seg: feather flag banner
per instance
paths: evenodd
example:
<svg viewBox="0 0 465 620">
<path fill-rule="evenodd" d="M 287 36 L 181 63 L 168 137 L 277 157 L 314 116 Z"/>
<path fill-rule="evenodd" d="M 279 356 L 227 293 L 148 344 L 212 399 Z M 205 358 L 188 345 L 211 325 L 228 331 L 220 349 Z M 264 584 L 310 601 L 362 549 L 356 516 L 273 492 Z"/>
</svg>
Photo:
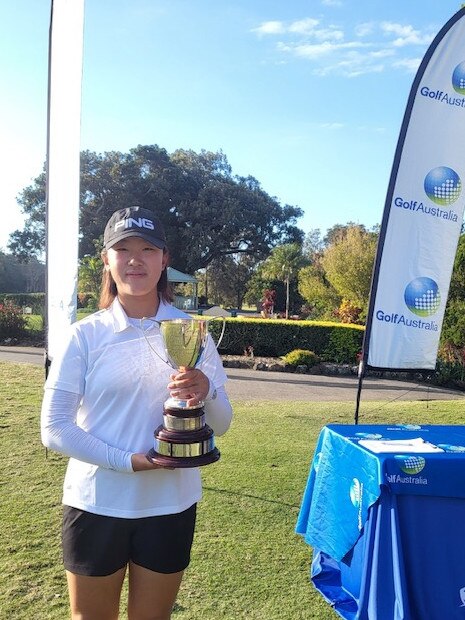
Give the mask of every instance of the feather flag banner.
<svg viewBox="0 0 465 620">
<path fill-rule="evenodd" d="M 465 199 L 465 9 L 460 9 L 442 29 L 431 44 L 419 68 L 411 90 L 400 134 L 388 189 L 375 263 L 363 352 L 363 363 L 369 368 L 407 370 L 434 369 L 457 244 L 461 229 Z"/>
</svg>

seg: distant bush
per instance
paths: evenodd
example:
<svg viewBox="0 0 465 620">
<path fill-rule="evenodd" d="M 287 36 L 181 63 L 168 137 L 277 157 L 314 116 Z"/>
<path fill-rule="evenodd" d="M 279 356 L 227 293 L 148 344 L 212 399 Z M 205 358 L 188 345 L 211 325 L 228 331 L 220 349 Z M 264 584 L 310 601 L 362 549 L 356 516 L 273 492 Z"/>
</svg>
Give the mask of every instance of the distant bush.
<svg viewBox="0 0 465 620">
<path fill-rule="evenodd" d="M 22 309 L 12 303 L 12 302 L 8 301 L 7 302 L 0 304 L 0 339 L 10 338 L 15 339 L 23 337 L 26 331 L 26 318 L 22 313 Z"/>
<path fill-rule="evenodd" d="M 77 298 L 77 308 L 80 309 L 89 308 L 87 309 L 97 310 L 98 301 L 93 293 L 78 293 Z"/>
<path fill-rule="evenodd" d="M 255 356 L 281 357 L 296 349 L 303 349 L 311 351 L 326 361 L 342 363 L 357 363 L 357 354 L 361 349 L 364 330 L 362 326 L 325 322 L 312 321 L 246 318 L 226 318 L 226 330 L 219 350 L 222 355 L 241 355 L 252 346 Z M 219 321 L 211 321 L 210 330 L 217 341 L 222 326 Z"/>
<path fill-rule="evenodd" d="M 310 368 L 319 363 L 319 358 L 313 351 L 302 349 L 297 349 L 290 352 L 282 358 L 286 365 L 293 367 L 304 365 Z"/>
<path fill-rule="evenodd" d="M 44 315 L 45 311 L 45 293 L 0 293 L 0 303 L 11 303 L 20 308 L 29 307 L 32 309 L 32 314 Z"/>
</svg>

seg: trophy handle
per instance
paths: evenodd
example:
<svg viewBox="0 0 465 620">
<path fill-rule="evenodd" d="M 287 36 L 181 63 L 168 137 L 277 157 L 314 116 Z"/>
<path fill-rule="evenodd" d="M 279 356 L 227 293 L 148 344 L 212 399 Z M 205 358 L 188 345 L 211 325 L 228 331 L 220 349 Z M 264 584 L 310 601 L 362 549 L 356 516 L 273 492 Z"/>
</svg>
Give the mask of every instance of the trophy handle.
<svg viewBox="0 0 465 620">
<path fill-rule="evenodd" d="M 210 317 L 207 319 L 168 319 L 167 322 L 173 321 L 174 322 L 182 322 L 187 321 L 198 322 L 203 324 L 204 335 L 202 340 L 200 353 L 196 362 L 195 367 L 205 352 L 206 335 L 208 334 L 208 325 L 210 321 L 220 319 L 223 321 L 220 335 L 216 344 L 211 335 L 216 350 L 220 345 L 225 332 L 226 322 L 225 317 Z M 162 321 L 146 317 L 144 317 L 140 320 L 140 324 L 144 337 L 152 351 L 157 355 L 157 357 L 174 368 L 180 368 L 180 366 L 173 361 L 167 348 L 165 343 L 165 353 L 168 359 L 165 359 L 151 346 L 146 334 L 144 327 L 143 328 L 144 321 L 148 321 L 157 325 L 161 331 Z"/>
<path fill-rule="evenodd" d="M 144 321 L 148 321 L 151 323 L 155 323 L 160 329 L 161 322 L 155 319 L 153 319 L 148 317 L 144 317 L 140 319 L 140 328 L 143 334 L 144 338 L 147 343 L 149 347 L 157 357 L 165 363 L 171 366 L 168 359 L 166 359 L 159 354 L 157 350 L 152 347 L 148 339 L 146 332 L 144 328 Z"/>
<path fill-rule="evenodd" d="M 220 317 L 213 317 L 205 319 L 208 322 L 215 320 L 222 320 L 222 326 L 220 335 L 218 340 L 215 344 L 217 349 L 218 349 L 221 343 L 224 336 L 226 325 L 226 318 L 222 316 L 218 316 Z"/>
</svg>

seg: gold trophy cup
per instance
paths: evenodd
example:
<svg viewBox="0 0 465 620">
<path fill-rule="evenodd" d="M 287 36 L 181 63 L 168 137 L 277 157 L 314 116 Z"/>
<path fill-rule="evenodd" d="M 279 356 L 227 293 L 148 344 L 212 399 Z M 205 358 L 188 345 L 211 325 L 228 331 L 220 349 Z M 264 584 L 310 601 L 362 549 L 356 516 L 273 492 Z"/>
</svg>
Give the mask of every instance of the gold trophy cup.
<svg viewBox="0 0 465 620">
<path fill-rule="evenodd" d="M 187 406 L 187 400 L 171 397 L 164 403 L 163 422 L 154 432 L 154 447 L 149 453 L 150 458 L 158 465 L 167 467 L 182 468 L 202 466 L 215 462 L 221 457 L 215 443 L 213 431 L 205 422 L 204 404 L 201 400 L 195 406 Z M 204 352 L 208 334 L 208 320 L 179 318 L 157 321 L 162 339 L 167 360 L 163 360 L 173 368 L 180 371 L 195 367 Z M 216 347 L 218 347 L 224 334 L 225 320 L 222 316 L 223 328 Z M 160 357 L 159 353 L 149 344 L 153 351 Z"/>
</svg>

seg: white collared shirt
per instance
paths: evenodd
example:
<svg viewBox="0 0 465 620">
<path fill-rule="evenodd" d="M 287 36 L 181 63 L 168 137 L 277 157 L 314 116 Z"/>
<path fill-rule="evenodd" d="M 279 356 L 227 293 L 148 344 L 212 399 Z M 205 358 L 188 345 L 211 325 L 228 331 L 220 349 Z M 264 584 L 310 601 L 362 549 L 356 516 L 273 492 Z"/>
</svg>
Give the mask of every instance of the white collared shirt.
<svg viewBox="0 0 465 620">
<path fill-rule="evenodd" d="M 174 370 L 168 365 L 157 323 L 144 322 L 144 329 L 128 317 L 116 298 L 109 309 L 100 311 L 72 325 L 69 339 L 52 363 L 45 387 L 46 395 L 42 412 L 42 436 L 44 444 L 71 456 L 64 481 L 63 503 L 93 513 L 118 517 L 135 518 L 181 512 L 201 499 L 200 471 L 196 468 L 162 469 L 133 473 L 131 466 L 131 453 L 146 453 L 153 445 L 154 430 L 163 422 L 163 402 L 170 396 L 167 387 Z M 206 421 L 218 436 L 226 431 L 230 423 L 232 412 L 223 387 L 227 377 L 214 344 L 209 336 L 205 351 L 198 366 L 210 380 L 211 390 L 219 388 L 223 397 L 205 405 Z M 76 402 L 81 401 L 76 411 L 64 412 L 58 420 L 49 410 L 50 390 L 65 392 L 75 395 Z M 191 317 L 170 305 L 160 302 L 156 320 Z"/>
</svg>

